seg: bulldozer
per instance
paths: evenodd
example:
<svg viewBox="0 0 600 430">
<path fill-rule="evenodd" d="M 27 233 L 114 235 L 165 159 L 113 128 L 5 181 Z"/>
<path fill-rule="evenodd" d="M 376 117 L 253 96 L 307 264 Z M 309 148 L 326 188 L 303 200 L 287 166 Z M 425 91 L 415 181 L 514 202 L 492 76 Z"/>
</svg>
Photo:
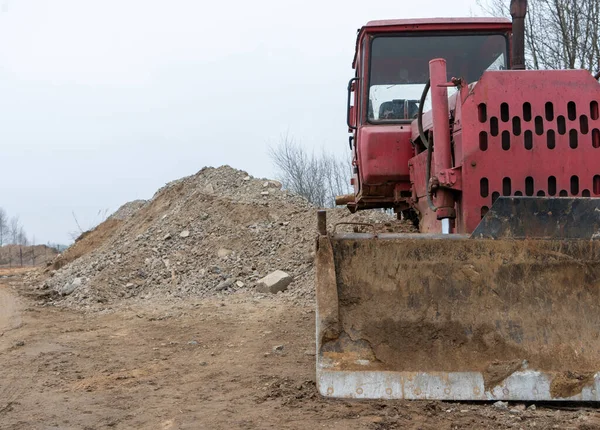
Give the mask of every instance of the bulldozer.
<svg viewBox="0 0 600 430">
<path fill-rule="evenodd" d="M 316 377 L 319 393 L 325 397 L 363 399 L 424 399 L 478 401 L 599 401 L 600 393 L 600 83 L 587 70 L 527 70 L 524 37 L 527 1 L 511 0 L 511 18 L 444 18 L 370 21 L 358 31 L 353 67 L 355 74 L 348 84 L 347 121 L 353 168 L 350 180 L 354 193 L 337 197 L 336 202 L 354 212 L 382 208 L 418 225 L 418 233 L 380 232 L 368 224 L 355 228 L 328 224 L 326 210 L 317 212 L 316 263 Z"/>
</svg>

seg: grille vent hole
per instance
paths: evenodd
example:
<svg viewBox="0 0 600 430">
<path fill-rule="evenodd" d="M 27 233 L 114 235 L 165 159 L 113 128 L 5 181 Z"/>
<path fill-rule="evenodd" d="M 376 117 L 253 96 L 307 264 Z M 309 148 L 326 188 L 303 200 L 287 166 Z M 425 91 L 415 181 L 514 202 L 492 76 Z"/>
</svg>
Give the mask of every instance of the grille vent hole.
<svg viewBox="0 0 600 430">
<path fill-rule="evenodd" d="M 551 121 L 554 119 L 554 115 L 553 104 L 552 102 L 547 102 L 545 105 L 545 116 L 547 121 Z"/>
<path fill-rule="evenodd" d="M 566 133 L 566 122 L 565 117 L 561 115 L 557 117 L 558 134 L 563 135 Z"/>
<path fill-rule="evenodd" d="M 596 101 L 592 101 L 590 104 L 590 115 L 592 120 L 598 120 L 599 118 L 599 109 L 598 102 Z"/>
<path fill-rule="evenodd" d="M 542 135 L 544 131 L 543 119 L 541 116 L 537 116 L 535 119 L 535 131 L 537 135 Z"/>
<path fill-rule="evenodd" d="M 502 149 L 506 151 L 508 151 L 510 148 L 510 133 L 507 131 L 503 131 L 502 134 Z"/>
<path fill-rule="evenodd" d="M 568 194 L 566 190 L 562 190 L 559 192 L 559 196 L 562 197 L 567 197 L 568 195 Z"/>
<path fill-rule="evenodd" d="M 557 189 L 556 177 L 552 176 L 551 175 L 548 179 L 548 193 L 551 197 L 552 196 L 556 195 Z"/>
<path fill-rule="evenodd" d="M 489 211 L 489 207 L 485 206 L 484 205 L 481 209 L 481 218 L 483 218 Z"/>
<path fill-rule="evenodd" d="M 488 197 L 489 193 L 489 183 L 488 179 L 484 177 L 480 179 L 480 195 L 485 198 Z"/>
<path fill-rule="evenodd" d="M 490 122 L 490 132 L 493 137 L 498 136 L 499 132 L 498 118 L 496 117 L 491 117 Z"/>
<path fill-rule="evenodd" d="M 595 175 L 593 178 L 593 193 L 596 195 L 600 195 L 600 175 Z"/>
<path fill-rule="evenodd" d="M 488 148 L 488 136 L 486 132 L 485 131 L 481 131 L 479 135 L 479 147 L 481 151 L 486 151 Z"/>
<path fill-rule="evenodd" d="M 531 121 L 532 117 L 532 113 L 531 104 L 528 102 L 527 102 L 523 104 L 523 117 L 524 121 L 528 122 Z"/>
<path fill-rule="evenodd" d="M 585 135 L 586 134 L 589 132 L 588 119 L 588 117 L 584 115 L 583 114 L 580 118 L 580 129 L 581 133 Z"/>
<path fill-rule="evenodd" d="M 500 193 L 498 192 L 493 192 L 492 195 L 492 206 L 496 200 L 500 197 Z"/>
<path fill-rule="evenodd" d="M 571 177 L 570 182 L 570 190 L 572 195 L 577 195 L 579 192 L 579 180 L 578 176 L 575 176 L 575 175 Z"/>
<path fill-rule="evenodd" d="M 519 136 L 521 133 L 521 121 L 519 117 L 514 117 L 512 121 L 513 127 L 513 133 L 515 136 Z"/>
<path fill-rule="evenodd" d="M 525 194 L 528 196 L 533 196 L 534 192 L 534 181 L 533 177 L 527 177 L 525 181 Z"/>
<path fill-rule="evenodd" d="M 548 130 L 547 135 L 547 145 L 548 149 L 552 149 L 551 150 L 555 148 L 555 134 L 554 130 Z"/>
<path fill-rule="evenodd" d="M 504 122 L 508 122 L 509 120 L 510 115 L 509 114 L 509 105 L 506 103 L 502 103 L 501 106 L 501 120 Z"/>
<path fill-rule="evenodd" d="M 523 193 L 520 191 L 516 191 L 514 194 L 514 196 L 523 196 Z"/>
<path fill-rule="evenodd" d="M 524 134 L 524 143 L 525 149 L 530 150 L 532 149 L 533 145 L 533 134 L 530 130 L 526 130 Z"/>
<path fill-rule="evenodd" d="M 576 149 L 578 145 L 578 135 L 577 130 L 573 129 L 571 129 L 569 135 L 569 144 L 572 149 Z"/>
<path fill-rule="evenodd" d="M 546 193 L 542 190 L 541 190 L 537 192 L 537 196 L 540 197 L 542 197 L 546 195 Z"/>
<path fill-rule="evenodd" d="M 582 197 L 591 197 L 591 195 L 590 190 L 586 189 L 582 191 Z"/>
<path fill-rule="evenodd" d="M 485 123 L 487 120 L 487 108 L 485 103 L 482 103 L 478 105 L 478 118 L 480 122 L 481 123 Z"/>
<path fill-rule="evenodd" d="M 503 196 L 510 196 L 511 194 L 511 180 L 509 177 L 505 177 L 504 179 L 503 177 L 503 190 L 502 192 Z"/>
<path fill-rule="evenodd" d="M 594 129 L 592 133 L 592 144 L 594 148 L 600 148 L 600 130 L 596 129 Z"/>
<path fill-rule="evenodd" d="M 573 121 L 576 120 L 577 116 L 576 110 L 576 106 L 575 102 L 572 101 L 568 103 L 567 108 L 568 112 L 568 116 L 569 120 Z"/>
</svg>

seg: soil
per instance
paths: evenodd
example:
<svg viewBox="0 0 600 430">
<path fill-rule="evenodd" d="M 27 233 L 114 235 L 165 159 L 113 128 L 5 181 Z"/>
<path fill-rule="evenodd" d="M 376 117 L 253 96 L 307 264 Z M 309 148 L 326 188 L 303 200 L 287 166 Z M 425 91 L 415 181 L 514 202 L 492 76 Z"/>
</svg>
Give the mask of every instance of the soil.
<svg viewBox="0 0 600 430">
<path fill-rule="evenodd" d="M 103 312 L 84 313 L 80 310 L 48 306 L 23 284 L 22 273 L 4 271 L 0 277 L 0 420 L 2 429 L 202 429 L 296 429 L 317 428 L 350 429 L 400 429 L 527 428 L 600 429 L 600 415 L 596 409 L 585 407 L 559 409 L 539 403 L 534 411 L 515 404 L 504 410 L 487 404 L 416 401 L 340 401 L 324 399 L 316 391 L 314 375 L 314 308 L 274 299 L 260 299 L 244 294 L 198 299 L 186 297 L 175 303 L 155 300 Z"/>
</svg>

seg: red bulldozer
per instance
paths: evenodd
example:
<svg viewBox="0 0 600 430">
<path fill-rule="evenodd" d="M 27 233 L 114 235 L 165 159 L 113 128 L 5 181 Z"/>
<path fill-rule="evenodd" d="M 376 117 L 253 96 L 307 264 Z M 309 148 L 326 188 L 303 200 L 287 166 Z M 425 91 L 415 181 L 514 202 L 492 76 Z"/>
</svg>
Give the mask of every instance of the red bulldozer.
<svg viewBox="0 0 600 430">
<path fill-rule="evenodd" d="M 390 20 L 369 22 L 358 33 L 353 67 L 356 73 L 349 83 L 347 120 L 353 157 L 352 194 L 337 197 L 351 212 L 385 207 L 418 226 L 419 233 L 342 232 L 327 225 L 326 211 L 319 211 L 316 259 L 317 309 L 317 383 L 323 396 L 349 398 L 550 401 L 600 401 L 600 212 L 600 83 L 586 70 L 525 70 L 524 40 L 525 0 L 511 1 L 512 20 L 491 18 Z"/>
</svg>

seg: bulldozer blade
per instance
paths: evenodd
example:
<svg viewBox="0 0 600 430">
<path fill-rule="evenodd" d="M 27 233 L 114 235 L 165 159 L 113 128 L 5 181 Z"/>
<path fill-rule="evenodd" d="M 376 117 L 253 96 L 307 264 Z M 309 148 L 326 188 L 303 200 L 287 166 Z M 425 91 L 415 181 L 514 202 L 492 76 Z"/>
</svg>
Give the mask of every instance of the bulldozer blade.
<svg viewBox="0 0 600 430">
<path fill-rule="evenodd" d="M 339 233 L 320 235 L 317 240 L 316 267 L 317 386 L 323 396 L 342 398 L 545 401 L 600 401 L 600 242 L 591 240 L 531 240 L 477 239 L 455 235 Z"/>
<path fill-rule="evenodd" d="M 474 231 L 472 237 L 477 238 L 552 239 L 590 239 L 600 235 L 600 198 L 506 197 L 499 197 Z"/>
</svg>

